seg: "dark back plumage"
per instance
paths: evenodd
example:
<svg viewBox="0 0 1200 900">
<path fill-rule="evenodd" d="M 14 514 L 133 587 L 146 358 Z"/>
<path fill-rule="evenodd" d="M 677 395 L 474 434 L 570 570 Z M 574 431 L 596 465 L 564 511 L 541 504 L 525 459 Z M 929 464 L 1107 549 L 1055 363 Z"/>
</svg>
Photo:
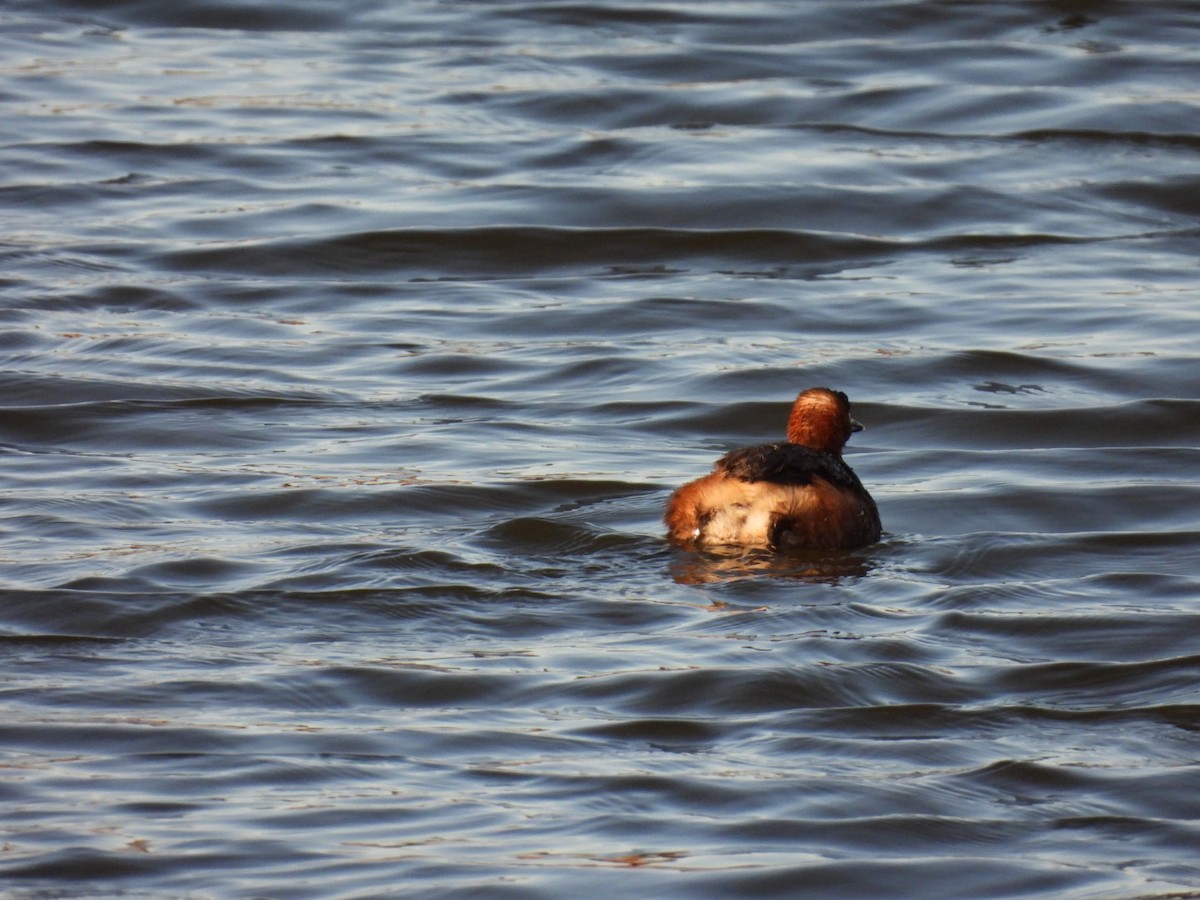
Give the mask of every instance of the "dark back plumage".
<svg viewBox="0 0 1200 900">
<path fill-rule="evenodd" d="M 726 454 L 717 461 L 714 469 L 724 472 L 727 476 L 750 482 L 762 481 L 787 485 L 809 485 L 816 476 L 838 486 L 857 491 L 864 490 L 854 471 L 839 458 L 818 450 L 792 443 L 772 443 L 741 448 Z"/>
</svg>

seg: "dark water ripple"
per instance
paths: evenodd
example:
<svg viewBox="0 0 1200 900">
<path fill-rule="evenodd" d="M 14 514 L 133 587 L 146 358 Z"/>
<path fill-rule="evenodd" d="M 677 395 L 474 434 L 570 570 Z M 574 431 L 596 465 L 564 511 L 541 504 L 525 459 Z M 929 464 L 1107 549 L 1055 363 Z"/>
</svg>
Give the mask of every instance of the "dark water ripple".
<svg viewBox="0 0 1200 900">
<path fill-rule="evenodd" d="M 1200 652 L 1196 253 L 1199 235 L 1195 4 L 841 2 L 771 3 L 291 3 L 17 0 L 0 15 L 0 222 L 0 655 L 9 674 L 0 690 L 0 876 L 12 897 L 565 897 L 1185 897 L 1198 892 Z M 847 390 L 866 425 L 848 455 L 884 512 L 884 541 L 856 553 L 778 558 L 759 552 L 683 553 L 664 544 L 658 518 L 668 491 L 735 445 L 777 438 L 796 390 L 823 382 Z"/>
</svg>

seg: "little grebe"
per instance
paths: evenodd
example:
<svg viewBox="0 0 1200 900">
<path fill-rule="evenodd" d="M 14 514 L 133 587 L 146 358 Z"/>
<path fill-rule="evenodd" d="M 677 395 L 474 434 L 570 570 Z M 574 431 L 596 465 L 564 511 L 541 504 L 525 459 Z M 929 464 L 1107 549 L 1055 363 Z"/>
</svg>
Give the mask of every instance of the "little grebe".
<svg viewBox="0 0 1200 900">
<path fill-rule="evenodd" d="M 843 392 L 817 387 L 801 392 L 793 405 L 787 427 L 787 443 L 764 444 L 735 450 L 718 459 L 711 473 L 674 491 L 664 515 L 670 539 L 679 543 L 717 545 L 763 545 L 776 549 L 850 549 L 874 543 L 881 537 L 881 524 L 876 504 L 840 454 L 851 434 L 864 428 L 852 417 L 848 398 Z"/>
</svg>

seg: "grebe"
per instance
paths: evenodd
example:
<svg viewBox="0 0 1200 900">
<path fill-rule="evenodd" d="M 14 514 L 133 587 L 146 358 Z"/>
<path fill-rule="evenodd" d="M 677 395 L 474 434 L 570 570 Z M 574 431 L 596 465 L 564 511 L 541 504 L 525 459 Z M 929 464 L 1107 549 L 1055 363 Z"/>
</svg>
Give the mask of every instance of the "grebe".
<svg viewBox="0 0 1200 900">
<path fill-rule="evenodd" d="M 840 454 L 851 434 L 864 428 L 852 416 L 846 394 L 820 386 L 800 392 L 792 408 L 787 427 L 787 443 L 764 444 L 735 450 L 718 459 L 711 473 L 679 488 L 671 496 L 664 516 L 670 539 L 680 544 L 765 546 L 775 549 L 851 549 L 874 543 L 881 537 L 881 523 L 876 504 Z"/>
</svg>

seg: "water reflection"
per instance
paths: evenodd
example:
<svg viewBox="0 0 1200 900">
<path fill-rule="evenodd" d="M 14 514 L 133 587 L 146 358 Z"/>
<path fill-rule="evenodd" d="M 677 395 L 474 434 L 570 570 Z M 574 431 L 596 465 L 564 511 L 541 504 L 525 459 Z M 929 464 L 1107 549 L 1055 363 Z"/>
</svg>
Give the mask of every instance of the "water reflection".
<svg viewBox="0 0 1200 900">
<path fill-rule="evenodd" d="M 847 579 L 866 577 L 877 565 L 868 549 L 849 552 L 841 551 L 799 551 L 783 553 L 763 548 L 723 547 L 673 548 L 667 571 L 678 584 L 713 584 L 755 578 L 768 578 L 836 584 Z"/>
<path fill-rule="evenodd" d="M 338 4 L 41 1 L 4 6 L 6 130 L 0 182 L 4 303 L 0 309 L 0 653 L 5 655 L 0 879 L 20 896 L 334 896 L 975 897 L 1196 896 L 1200 510 L 1195 260 L 1199 205 L 1195 27 L 1178 3 L 943 3 L 729 3 L 348 1 Z M 731 448 L 779 438 L 783 397 L 822 382 L 864 399 L 852 463 L 883 508 L 889 539 L 854 553 L 672 548 L 660 532 L 668 488 Z"/>
</svg>

